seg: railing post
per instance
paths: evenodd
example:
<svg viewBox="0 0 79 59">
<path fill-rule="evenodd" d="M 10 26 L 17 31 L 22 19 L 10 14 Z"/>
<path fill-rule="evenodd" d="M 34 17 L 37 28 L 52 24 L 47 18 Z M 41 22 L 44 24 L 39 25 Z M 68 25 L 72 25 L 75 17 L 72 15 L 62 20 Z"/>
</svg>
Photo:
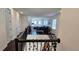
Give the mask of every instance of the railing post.
<svg viewBox="0 0 79 59">
<path fill-rule="evenodd" d="M 37 43 L 37 52 L 38 50 L 38 41 Z"/>
<path fill-rule="evenodd" d="M 18 51 L 18 39 L 16 37 L 15 42 L 15 50 Z"/>
<path fill-rule="evenodd" d="M 55 51 L 56 51 L 57 43 L 55 42 L 52 43 L 54 50 Z"/>
</svg>

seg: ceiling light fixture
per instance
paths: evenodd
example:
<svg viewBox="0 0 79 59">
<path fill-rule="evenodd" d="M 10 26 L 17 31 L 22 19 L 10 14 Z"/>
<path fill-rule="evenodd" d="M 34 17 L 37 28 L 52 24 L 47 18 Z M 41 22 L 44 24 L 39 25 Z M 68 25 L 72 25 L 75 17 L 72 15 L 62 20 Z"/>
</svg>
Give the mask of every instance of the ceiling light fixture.
<svg viewBox="0 0 79 59">
<path fill-rule="evenodd" d="M 23 14 L 22 10 L 20 13 L 21 14 Z"/>
</svg>

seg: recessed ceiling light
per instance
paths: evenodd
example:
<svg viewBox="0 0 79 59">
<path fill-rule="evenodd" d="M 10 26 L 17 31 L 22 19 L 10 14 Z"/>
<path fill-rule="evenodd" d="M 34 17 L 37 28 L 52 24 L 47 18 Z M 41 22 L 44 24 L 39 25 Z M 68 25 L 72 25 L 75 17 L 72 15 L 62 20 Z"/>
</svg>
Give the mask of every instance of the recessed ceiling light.
<svg viewBox="0 0 79 59">
<path fill-rule="evenodd" d="M 23 14 L 22 10 L 20 13 L 21 14 Z"/>
</svg>

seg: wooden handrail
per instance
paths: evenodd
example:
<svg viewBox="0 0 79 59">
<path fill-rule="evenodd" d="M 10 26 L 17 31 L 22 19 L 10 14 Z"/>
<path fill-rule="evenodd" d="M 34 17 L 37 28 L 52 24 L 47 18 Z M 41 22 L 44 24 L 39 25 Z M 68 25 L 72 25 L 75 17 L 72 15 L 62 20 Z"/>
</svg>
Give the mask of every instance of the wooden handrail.
<svg viewBox="0 0 79 59">
<path fill-rule="evenodd" d="M 52 40 L 36 40 L 32 39 L 34 40 L 16 40 L 19 42 L 23 42 L 21 43 L 26 42 L 55 42 L 60 43 L 60 39 Z"/>
</svg>

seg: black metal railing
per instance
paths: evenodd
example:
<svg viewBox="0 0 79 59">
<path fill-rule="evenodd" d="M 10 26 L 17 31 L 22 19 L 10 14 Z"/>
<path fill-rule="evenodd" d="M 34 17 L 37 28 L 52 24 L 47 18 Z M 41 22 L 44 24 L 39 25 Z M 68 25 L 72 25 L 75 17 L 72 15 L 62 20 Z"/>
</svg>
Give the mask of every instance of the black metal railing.
<svg viewBox="0 0 79 59">
<path fill-rule="evenodd" d="M 21 32 L 18 36 L 17 34 L 17 39 L 20 40 L 26 40 L 27 34 L 27 29 L 26 27 L 25 31 Z M 16 49 L 18 48 L 18 52 L 19 51 L 22 51 L 24 47 L 25 43 L 19 43 L 15 38 L 15 50 L 17 51 Z M 18 45 L 18 47 L 16 46 Z M 17 44 L 17 43 L 18 43 L 18 44 Z"/>
<path fill-rule="evenodd" d="M 44 43 L 47 42 L 51 43 L 52 45 L 50 46 L 54 48 L 54 51 L 56 51 L 57 43 L 60 43 L 60 39 L 52 40 L 33 40 L 35 39 L 31 40 L 18 40 L 16 37 L 15 41 L 16 51 L 20 50 L 18 48 L 18 43 L 26 43 L 24 42 L 29 43 L 34 43 L 32 44 L 37 43 L 37 51 L 38 49 L 38 43 L 41 42 L 41 45 L 43 41 Z M 34 47 L 34 46 L 33 45 L 33 47 Z M 30 50 L 30 49 L 29 48 L 29 50 Z"/>
<path fill-rule="evenodd" d="M 27 41 L 27 35 L 29 32 L 29 28 L 27 28 L 27 31 L 26 29 L 24 33 L 20 33 L 22 34 L 18 36 L 20 37 L 15 38 L 15 50 L 18 51 L 19 51 L 19 48 L 21 48 L 20 52 L 21 51 L 25 50 L 24 49 L 25 46 L 27 48 L 27 46 L 30 46 L 31 42 L 33 47 L 32 51 L 34 51 L 34 46 L 35 48 L 34 44 L 35 42 L 37 46 L 36 49 L 38 52 L 39 50 L 42 51 L 44 44 L 42 46 L 42 43 L 46 43 L 47 42 L 52 45 L 50 45 L 51 50 L 49 50 L 50 52 L 53 48 L 54 51 L 56 51 L 57 44 L 60 43 L 60 39 L 55 36 L 56 35 L 51 33 L 51 31 L 48 35 L 50 39 L 51 40 L 47 39 L 42 39 L 44 40 L 40 39 L 41 40 L 35 39 L 30 39 L 32 40 L 28 39 Z M 39 43 L 41 43 L 40 46 L 40 50 L 39 47 Z M 31 48 L 32 47 L 29 47 L 29 52 Z M 22 47 L 19 47 L 19 43 L 21 46 Z M 28 43 L 30 44 L 27 44 Z M 26 50 L 27 50 L 28 49 L 26 49 Z"/>
</svg>

